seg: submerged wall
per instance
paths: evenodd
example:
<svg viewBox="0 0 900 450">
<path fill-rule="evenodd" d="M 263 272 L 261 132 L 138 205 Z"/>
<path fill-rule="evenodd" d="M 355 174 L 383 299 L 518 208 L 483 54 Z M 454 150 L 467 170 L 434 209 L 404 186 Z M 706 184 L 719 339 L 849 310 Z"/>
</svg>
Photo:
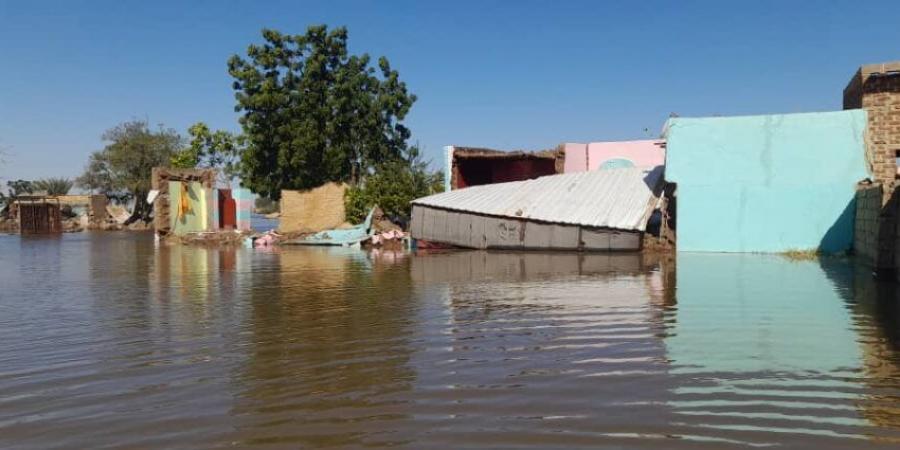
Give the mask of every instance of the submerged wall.
<svg viewBox="0 0 900 450">
<path fill-rule="evenodd" d="M 329 183 L 318 187 L 304 191 L 292 190 L 285 190 L 281 192 L 279 231 L 284 232 L 309 232 L 335 228 L 344 223 L 345 217 L 344 197 L 347 186 L 342 184 L 334 183 Z"/>
<path fill-rule="evenodd" d="M 865 150 L 866 113 L 862 109 L 833 112 L 714 118 L 673 118 L 667 125 L 666 180 L 677 184 L 677 250 L 682 251 L 723 252 L 777 252 L 814 249 L 830 252 L 849 250 L 853 245 L 855 189 L 857 182 L 867 177 Z"/>
<path fill-rule="evenodd" d="M 589 227 L 571 224 L 545 223 L 514 218 L 490 216 L 467 212 L 447 210 L 421 205 L 413 205 L 410 229 L 411 236 L 416 239 L 466 248 L 484 249 L 617 251 L 640 251 L 642 232 Z"/>
</svg>

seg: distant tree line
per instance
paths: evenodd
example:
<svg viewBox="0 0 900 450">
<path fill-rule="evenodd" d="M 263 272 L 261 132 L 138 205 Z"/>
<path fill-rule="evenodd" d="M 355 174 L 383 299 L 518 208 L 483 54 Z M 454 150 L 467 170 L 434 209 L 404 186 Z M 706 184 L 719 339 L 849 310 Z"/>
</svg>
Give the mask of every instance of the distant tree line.
<svg viewBox="0 0 900 450">
<path fill-rule="evenodd" d="M 120 124 L 102 135 L 107 146 L 92 154 L 76 185 L 86 190 L 103 193 L 120 201 L 134 201 L 134 211 L 129 221 L 149 220 L 152 209 L 145 199 L 150 189 L 150 176 L 153 166 L 168 166 L 181 168 L 212 167 L 220 169 L 224 181 L 236 180 L 265 199 L 277 202 L 283 189 L 308 189 L 331 181 L 351 183 L 346 201 L 350 218 L 359 219 L 369 207 L 379 204 L 390 214 L 400 217 L 408 216 L 409 200 L 441 190 L 440 174 L 430 172 L 417 147 L 407 144 L 412 132 L 402 123 L 416 99 L 384 56 L 374 64 L 368 54 L 351 55 L 347 47 L 348 33 L 344 27 L 332 29 L 320 25 L 309 27 L 305 34 L 290 35 L 267 29 L 262 30 L 263 43 L 250 45 L 245 56 L 233 55 L 228 61 L 228 71 L 232 78 L 241 133 L 213 130 L 200 121 L 189 128 L 187 138 L 164 126 L 150 127 L 147 121 L 135 120 Z"/>
</svg>

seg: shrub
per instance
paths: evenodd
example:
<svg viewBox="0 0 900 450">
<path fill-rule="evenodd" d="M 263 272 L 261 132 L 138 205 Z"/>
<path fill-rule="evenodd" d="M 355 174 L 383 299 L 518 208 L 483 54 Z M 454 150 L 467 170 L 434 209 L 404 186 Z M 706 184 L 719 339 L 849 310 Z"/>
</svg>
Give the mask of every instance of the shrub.
<svg viewBox="0 0 900 450">
<path fill-rule="evenodd" d="M 345 198 L 346 217 L 350 223 L 360 223 L 372 207 L 379 206 L 390 220 L 405 228 L 410 218 L 411 207 L 410 202 L 415 199 L 443 191 L 443 173 L 429 171 L 426 163 L 419 158 L 417 149 L 413 148 L 408 151 L 408 158 L 394 160 L 377 165 L 375 170 L 363 179 L 360 185 L 352 187 L 346 191 Z"/>
</svg>

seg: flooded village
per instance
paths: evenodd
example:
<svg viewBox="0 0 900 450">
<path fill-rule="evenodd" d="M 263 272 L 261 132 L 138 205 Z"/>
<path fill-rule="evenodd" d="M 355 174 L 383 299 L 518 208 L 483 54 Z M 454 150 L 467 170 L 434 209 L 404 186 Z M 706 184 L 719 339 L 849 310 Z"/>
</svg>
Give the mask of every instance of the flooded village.
<svg viewBox="0 0 900 450">
<path fill-rule="evenodd" d="M 370 68 L 369 56 L 348 53 L 346 29 L 314 26 L 294 36 L 264 29 L 260 41 L 227 61 L 241 132 L 217 130 L 197 121 L 186 135 L 136 118 L 108 130 L 76 180 L 9 177 L 0 202 L 0 443 L 1 448 L 711 448 L 898 448 L 900 439 L 900 61 L 846 67 L 846 88 L 817 95 L 838 99 L 842 109 L 757 115 L 670 116 L 638 139 L 577 141 L 560 128 L 556 147 L 498 150 L 470 142 L 443 146 L 429 162 L 402 121 L 416 100 L 384 57 Z"/>
</svg>

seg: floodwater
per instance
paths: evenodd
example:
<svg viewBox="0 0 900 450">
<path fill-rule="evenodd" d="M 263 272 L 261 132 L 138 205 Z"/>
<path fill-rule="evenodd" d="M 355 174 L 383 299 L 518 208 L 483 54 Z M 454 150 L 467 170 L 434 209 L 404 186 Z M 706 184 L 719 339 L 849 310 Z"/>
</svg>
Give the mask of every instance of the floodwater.
<svg viewBox="0 0 900 450">
<path fill-rule="evenodd" d="M 436 254 L 374 253 L 336 249 L 285 249 L 269 251 L 154 246 L 152 235 L 138 233 L 85 233 L 43 238 L 0 237 L 0 449 L 99 448 L 617 448 L 895 448 L 900 446 L 900 301 L 892 285 L 874 283 L 865 270 L 844 259 L 794 263 L 778 256 L 687 254 L 667 261 L 639 255 L 581 255 L 463 252 Z"/>
</svg>

